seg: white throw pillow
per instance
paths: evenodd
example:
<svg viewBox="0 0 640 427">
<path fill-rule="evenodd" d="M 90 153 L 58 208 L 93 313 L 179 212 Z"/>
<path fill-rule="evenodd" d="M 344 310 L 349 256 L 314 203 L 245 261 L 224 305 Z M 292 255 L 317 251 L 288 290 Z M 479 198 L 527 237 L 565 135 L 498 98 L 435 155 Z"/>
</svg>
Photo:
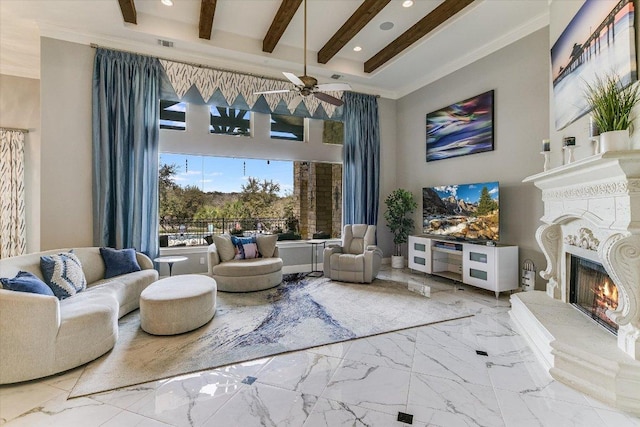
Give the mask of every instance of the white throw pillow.
<svg viewBox="0 0 640 427">
<path fill-rule="evenodd" d="M 277 233 L 272 235 L 257 235 L 256 239 L 259 252 L 265 258 L 269 258 L 273 257 L 278 237 Z"/>
<path fill-rule="evenodd" d="M 227 234 L 220 235 L 213 235 L 213 241 L 216 247 L 219 256 L 221 261 L 224 262 L 234 259 L 235 255 L 235 247 L 232 242 L 231 237 Z"/>
</svg>

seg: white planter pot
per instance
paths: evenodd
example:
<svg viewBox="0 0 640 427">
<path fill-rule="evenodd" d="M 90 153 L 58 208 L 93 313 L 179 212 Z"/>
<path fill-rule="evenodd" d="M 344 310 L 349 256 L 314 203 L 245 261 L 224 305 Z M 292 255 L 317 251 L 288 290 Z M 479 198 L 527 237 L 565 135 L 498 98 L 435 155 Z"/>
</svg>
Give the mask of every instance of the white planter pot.
<svg viewBox="0 0 640 427">
<path fill-rule="evenodd" d="M 619 151 L 630 150 L 631 146 L 629 132 L 628 130 L 620 130 L 618 131 L 610 131 L 600 134 L 600 152 L 603 153 L 609 151 Z"/>
<path fill-rule="evenodd" d="M 391 262 L 392 268 L 404 268 L 404 257 L 402 256 L 395 256 L 395 255 L 391 257 Z"/>
</svg>

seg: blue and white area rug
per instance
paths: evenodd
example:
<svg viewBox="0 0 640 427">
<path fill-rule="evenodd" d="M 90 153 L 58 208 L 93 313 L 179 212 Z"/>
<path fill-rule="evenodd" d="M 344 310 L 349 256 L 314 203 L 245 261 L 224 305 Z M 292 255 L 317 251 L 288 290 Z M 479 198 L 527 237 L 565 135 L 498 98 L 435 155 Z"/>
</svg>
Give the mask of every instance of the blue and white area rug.
<svg viewBox="0 0 640 427">
<path fill-rule="evenodd" d="M 353 284 L 332 281 L 326 278 L 305 278 L 295 275 L 288 275 L 280 286 L 269 290 L 242 294 L 217 292 L 217 313 L 210 323 L 194 331 L 179 335 L 162 337 L 150 335 L 140 329 L 139 310 L 134 311 L 120 320 L 118 341 L 112 351 L 87 365 L 69 397 L 77 397 L 268 356 L 343 341 L 469 316 L 470 312 L 460 306 L 458 298 L 447 292 L 436 292 L 430 299 L 408 291 L 405 283 L 377 279 L 371 284 Z"/>
</svg>

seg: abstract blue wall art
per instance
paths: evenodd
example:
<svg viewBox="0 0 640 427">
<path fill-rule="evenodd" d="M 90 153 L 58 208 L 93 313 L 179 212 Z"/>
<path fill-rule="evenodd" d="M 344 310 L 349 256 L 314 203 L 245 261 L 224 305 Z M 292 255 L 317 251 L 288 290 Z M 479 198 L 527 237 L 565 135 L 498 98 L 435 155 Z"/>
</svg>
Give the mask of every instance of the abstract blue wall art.
<svg viewBox="0 0 640 427">
<path fill-rule="evenodd" d="M 492 90 L 427 114 L 426 119 L 426 158 L 427 162 L 494 150 L 494 91 Z"/>
</svg>

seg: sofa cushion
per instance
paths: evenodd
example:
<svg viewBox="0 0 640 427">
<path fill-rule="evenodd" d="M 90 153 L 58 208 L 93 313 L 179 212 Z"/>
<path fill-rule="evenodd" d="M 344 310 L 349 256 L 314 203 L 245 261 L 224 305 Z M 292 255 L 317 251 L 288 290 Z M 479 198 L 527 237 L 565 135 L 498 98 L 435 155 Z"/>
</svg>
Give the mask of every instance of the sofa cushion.
<svg viewBox="0 0 640 427">
<path fill-rule="evenodd" d="M 41 268 L 45 281 L 51 288 L 55 296 L 61 300 L 72 296 L 86 288 L 87 282 L 83 271 L 81 263 L 77 256 L 71 251 L 67 252 L 41 257 Z"/>
<path fill-rule="evenodd" d="M 273 257 L 276 246 L 278 239 L 277 233 L 272 235 L 258 235 L 256 238 L 258 249 L 262 257 L 269 258 Z"/>
<path fill-rule="evenodd" d="M 219 257 L 222 262 L 230 261 L 230 260 L 234 259 L 235 253 L 235 247 L 231 240 L 231 236 L 227 234 L 223 234 L 221 235 L 214 235 L 213 240 Z"/>
<path fill-rule="evenodd" d="M 231 236 L 231 240 L 234 245 L 236 249 L 234 259 L 254 259 L 260 257 L 260 252 L 259 254 L 258 248 L 255 237 L 241 237 Z"/>
<path fill-rule="evenodd" d="M 257 276 L 272 273 L 281 270 L 283 264 L 281 258 L 257 258 L 259 259 L 243 260 L 234 260 L 219 264 L 213 267 L 213 274 L 223 276 L 241 276 L 245 277 L 250 276 Z"/>
<path fill-rule="evenodd" d="M 100 251 L 105 264 L 105 279 L 106 279 L 142 270 L 141 269 L 136 258 L 136 252 L 134 248 L 117 250 L 112 248 L 102 247 L 101 246 Z"/>
<path fill-rule="evenodd" d="M 52 289 L 45 283 L 32 273 L 21 271 L 13 278 L 0 278 L 0 281 L 4 289 L 21 292 L 25 292 L 45 295 L 54 296 Z"/>
</svg>

